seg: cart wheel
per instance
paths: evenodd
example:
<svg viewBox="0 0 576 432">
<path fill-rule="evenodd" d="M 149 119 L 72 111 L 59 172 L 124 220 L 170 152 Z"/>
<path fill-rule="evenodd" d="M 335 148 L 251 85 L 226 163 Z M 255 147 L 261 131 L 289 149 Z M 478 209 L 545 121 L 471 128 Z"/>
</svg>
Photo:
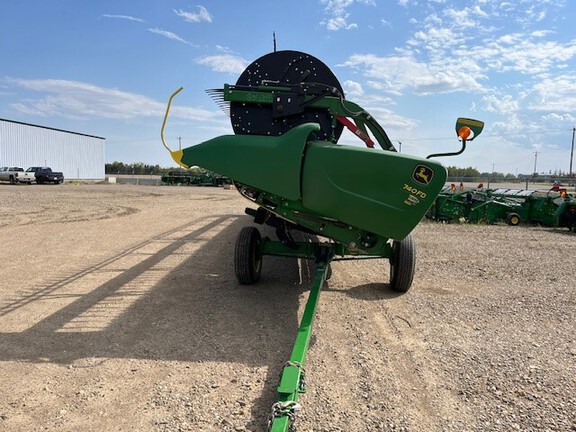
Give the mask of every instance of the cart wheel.
<svg viewBox="0 0 576 432">
<path fill-rule="evenodd" d="M 409 290 L 412 284 L 415 270 L 415 263 L 416 257 L 415 244 L 411 234 L 410 234 L 400 242 L 396 241 L 393 242 L 393 253 L 390 259 L 390 286 L 393 290 L 398 291 L 405 292 Z"/>
<path fill-rule="evenodd" d="M 511 225 L 512 226 L 517 226 L 520 222 L 520 217 L 518 214 L 514 213 L 509 213 L 506 220 L 507 224 Z"/>
<path fill-rule="evenodd" d="M 238 236 L 235 247 L 235 260 L 234 260 L 236 276 L 239 282 L 244 285 L 248 285 L 256 283 L 260 278 L 262 263 L 262 256 L 260 250 L 261 240 L 261 236 L 257 228 L 249 226 L 242 228 Z"/>
</svg>

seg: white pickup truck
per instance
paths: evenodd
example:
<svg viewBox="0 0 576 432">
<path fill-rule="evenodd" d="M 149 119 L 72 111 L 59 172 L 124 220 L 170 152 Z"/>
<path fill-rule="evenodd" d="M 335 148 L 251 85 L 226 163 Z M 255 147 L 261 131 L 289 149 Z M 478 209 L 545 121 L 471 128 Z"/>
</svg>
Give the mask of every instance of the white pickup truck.
<svg viewBox="0 0 576 432">
<path fill-rule="evenodd" d="M 7 181 L 11 184 L 21 183 L 25 183 L 30 184 L 36 180 L 34 173 L 24 171 L 24 169 L 20 167 L 0 167 L 0 181 Z"/>
</svg>

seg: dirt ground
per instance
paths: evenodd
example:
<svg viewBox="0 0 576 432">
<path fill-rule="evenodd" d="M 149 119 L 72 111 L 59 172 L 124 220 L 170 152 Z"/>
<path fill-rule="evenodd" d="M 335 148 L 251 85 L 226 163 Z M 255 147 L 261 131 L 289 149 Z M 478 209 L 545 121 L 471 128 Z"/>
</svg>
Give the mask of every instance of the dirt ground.
<svg viewBox="0 0 576 432">
<path fill-rule="evenodd" d="M 0 242 L 2 249 L 0 279 L 0 431 L 264 431 L 280 373 L 289 356 L 309 289 L 312 270 L 310 263 L 266 256 L 261 281 L 250 287 L 238 285 L 233 269 L 233 247 L 240 228 L 252 222 L 243 210 L 249 203 L 234 190 L 213 188 L 65 184 L 56 186 L 0 185 Z M 310 351 L 306 366 L 308 391 L 300 397 L 302 408 L 295 421 L 299 431 L 576 431 L 576 236 L 565 230 L 530 226 L 440 224 L 424 221 L 414 231 L 418 257 L 414 288 L 402 296 L 388 289 L 389 268 L 387 260 L 333 262 L 333 275 L 321 293 Z"/>
</svg>

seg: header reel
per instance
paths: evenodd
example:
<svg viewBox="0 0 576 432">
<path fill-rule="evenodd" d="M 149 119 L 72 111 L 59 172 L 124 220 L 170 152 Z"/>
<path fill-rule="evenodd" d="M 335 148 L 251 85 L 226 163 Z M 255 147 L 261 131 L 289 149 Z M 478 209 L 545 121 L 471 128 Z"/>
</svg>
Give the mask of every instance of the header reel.
<svg viewBox="0 0 576 432">
<path fill-rule="evenodd" d="M 237 134 L 280 136 L 299 124 L 316 123 L 320 125 L 320 130 L 316 134 L 317 139 L 337 141 L 343 129 L 342 125 L 332 123 L 332 117 L 321 107 L 311 106 L 311 103 L 325 96 L 344 98 L 344 93 L 338 80 L 326 65 L 311 55 L 295 51 L 278 51 L 266 55 L 251 63 L 237 80 L 236 85 L 227 87 L 228 95 L 231 101 L 230 114 L 233 130 Z M 258 93 L 272 95 L 272 107 L 265 103 L 246 103 L 241 99 L 242 91 L 246 96 Z M 239 93 L 233 97 L 231 93 Z"/>
<path fill-rule="evenodd" d="M 321 128 L 314 133 L 315 139 L 337 143 L 345 126 L 362 139 L 370 147 L 375 146 L 367 132 L 367 128 L 371 131 L 384 149 L 390 150 L 395 149 L 384 131 L 369 114 L 356 104 L 345 100 L 344 92 L 338 80 L 329 68 L 322 62 L 309 54 L 296 51 L 277 51 L 263 56 L 248 66 L 238 79 L 235 85 L 226 84 L 223 89 L 213 89 L 207 91 L 216 102 L 230 117 L 234 134 L 242 135 L 280 136 L 301 124 L 316 123 Z M 346 117 L 354 117 L 354 122 L 349 121 Z"/>
</svg>

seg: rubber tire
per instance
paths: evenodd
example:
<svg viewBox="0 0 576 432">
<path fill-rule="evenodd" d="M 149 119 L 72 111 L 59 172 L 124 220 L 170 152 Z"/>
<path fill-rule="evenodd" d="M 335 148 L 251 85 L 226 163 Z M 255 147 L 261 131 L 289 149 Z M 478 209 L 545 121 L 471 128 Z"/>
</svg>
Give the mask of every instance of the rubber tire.
<svg viewBox="0 0 576 432">
<path fill-rule="evenodd" d="M 259 281 L 262 267 L 262 256 L 260 251 L 261 241 L 261 235 L 257 228 L 251 226 L 243 227 L 238 236 L 235 247 L 234 262 L 236 276 L 240 284 L 246 285 L 250 285 Z"/>
<path fill-rule="evenodd" d="M 520 221 L 520 218 L 518 214 L 514 213 L 511 213 L 507 215 L 506 221 L 508 225 L 515 226 L 519 225 Z"/>
<path fill-rule="evenodd" d="M 416 253 L 415 243 L 411 234 L 410 234 L 401 241 L 393 241 L 393 255 L 390 259 L 390 286 L 394 291 L 407 292 L 410 288 L 412 284 L 415 271 Z"/>
<path fill-rule="evenodd" d="M 9 179 L 9 181 L 11 185 L 15 185 L 17 182 L 14 176 L 10 176 Z"/>
</svg>

